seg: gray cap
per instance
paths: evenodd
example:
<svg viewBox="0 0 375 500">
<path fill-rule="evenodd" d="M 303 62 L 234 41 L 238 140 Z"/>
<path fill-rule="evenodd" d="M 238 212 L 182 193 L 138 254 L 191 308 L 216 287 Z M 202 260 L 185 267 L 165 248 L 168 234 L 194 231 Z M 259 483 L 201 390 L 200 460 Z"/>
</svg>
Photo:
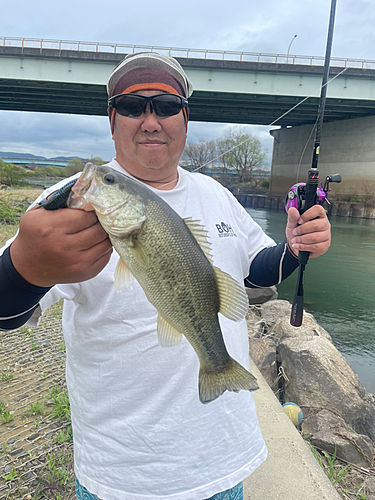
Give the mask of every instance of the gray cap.
<svg viewBox="0 0 375 500">
<path fill-rule="evenodd" d="M 129 89 L 129 93 L 141 88 L 146 88 L 148 84 L 154 84 L 158 83 L 174 89 L 179 94 L 189 99 L 193 91 L 193 87 L 191 83 L 180 64 L 174 58 L 153 52 L 128 54 L 114 69 L 108 81 L 107 88 L 108 97 L 119 94 Z"/>
</svg>

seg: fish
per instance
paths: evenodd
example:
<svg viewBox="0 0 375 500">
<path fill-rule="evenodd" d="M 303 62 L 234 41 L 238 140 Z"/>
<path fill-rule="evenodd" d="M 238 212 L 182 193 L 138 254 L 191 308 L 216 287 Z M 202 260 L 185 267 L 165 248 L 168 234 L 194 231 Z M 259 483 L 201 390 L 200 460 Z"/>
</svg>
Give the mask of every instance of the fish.
<svg viewBox="0 0 375 500">
<path fill-rule="evenodd" d="M 111 242 L 120 257 L 114 275 L 114 288 L 119 292 L 125 287 L 131 286 L 134 279 L 138 281 L 149 301 L 157 309 L 157 332 L 159 344 L 164 347 L 179 345 L 184 335 L 195 351 L 200 361 L 198 386 L 199 400 L 204 404 L 211 402 L 227 391 L 238 392 L 242 390 L 255 391 L 258 387 L 257 380 L 251 373 L 229 355 L 225 345 L 218 317 L 219 312 L 231 320 L 242 321 L 248 310 L 248 300 L 244 287 L 226 273 L 214 266 L 207 232 L 200 222 L 191 218 L 182 218 L 159 196 L 145 185 L 108 167 L 87 164 L 78 180 L 72 188 L 67 207 L 95 211 L 100 223 L 109 236 Z"/>
</svg>

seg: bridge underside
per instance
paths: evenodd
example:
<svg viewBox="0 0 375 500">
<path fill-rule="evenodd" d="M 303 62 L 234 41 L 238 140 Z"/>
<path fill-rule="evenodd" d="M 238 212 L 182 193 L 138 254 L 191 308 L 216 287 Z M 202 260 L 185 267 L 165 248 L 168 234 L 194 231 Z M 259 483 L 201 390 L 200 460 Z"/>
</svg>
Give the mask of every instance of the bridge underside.
<svg viewBox="0 0 375 500">
<path fill-rule="evenodd" d="M 106 91 L 104 85 L 96 85 L 39 81 L 0 79 L 0 109 L 36 112 L 61 113 L 88 115 L 106 115 Z M 223 122 L 228 123 L 269 125 L 301 101 L 302 97 L 268 95 L 219 92 L 195 91 L 189 102 L 191 120 L 201 122 Z M 373 101 L 342 99 L 327 99 L 325 114 L 325 121 L 331 121 L 375 115 L 375 105 Z M 286 116 L 277 121 L 277 125 L 284 126 L 293 126 L 314 123 L 316 119 L 318 108 L 318 98 L 309 98 Z"/>
</svg>

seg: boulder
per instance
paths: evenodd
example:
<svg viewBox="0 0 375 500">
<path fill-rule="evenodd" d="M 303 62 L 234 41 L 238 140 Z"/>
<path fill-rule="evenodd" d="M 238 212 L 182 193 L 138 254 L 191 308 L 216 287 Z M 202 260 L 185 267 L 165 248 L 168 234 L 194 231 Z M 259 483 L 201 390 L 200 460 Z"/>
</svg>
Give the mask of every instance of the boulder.
<svg viewBox="0 0 375 500">
<path fill-rule="evenodd" d="M 348 425 L 358 434 L 367 436 L 375 443 L 375 396 L 366 392 L 358 377 L 346 360 L 335 347 L 329 334 L 317 323 L 311 314 L 305 313 L 302 326 L 297 328 L 290 325 L 290 315 L 291 305 L 288 301 L 274 300 L 258 306 L 250 306 L 247 318 L 251 356 L 271 387 L 275 388 L 276 380 L 280 367 L 285 375 L 284 382 L 284 400 L 293 402 L 302 407 L 305 417 L 316 409 L 328 408 L 340 414 Z"/>
<path fill-rule="evenodd" d="M 368 436 L 375 442 L 375 406 L 374 399 L 368 396 L 358 377 L 344 357 L 340 354 L 331 342 L 322 336 L 318 336 L 309 340 L 305 339 L 287 338 L 281 341 L 278 347 L 281 363 L 288 380 L 285 384 L 285 399 L 294 402 L 300 406 L 310 408 L 329 408 L 339 413 L 350 426 L 357 432 Z"/>
<path fill-rule="evenodd" d="M 303 421 L 303 434 L 307 435 L 312 444 L 318 448 L 324 450 L 333 455 L 336 449 L 336 456 L 360 467 L 370 468 L 374 451 L 374 446 L 371 440 L 367 436 L 356 433 L 353 429 L 344 422 L 342 418 L 331 411 L 327 410 L 322 410 L 311 414 Z"/>
<path fill-rule="evenodd" d="M 365 493 L 367 496 L 367 500 L 371 500 L 373 497 L 375 500 L 375 477 L 371 476 L 365 479 L 364 486 Z"/>
<path fill-rule="evenodd" d="M 250 356 L 262 374 L 269 386 L 273 389 L 275 389 L 275 382 L 277 378 L 276 348 L 275 342 L 270 338 L 249 338 L 249 350 Z"/>
<path fill-rule="evenodd" d="M 257 304 L 262 304 L 270 300 L 274 300 L 278 298 L 278 293 L 275 286 L 270 287 L 254 288 L 245 288 L 246 292 L 248 296 L 250 305 Z"/>
<path fill-rule="evenodd" d="M 291 305 L 288 301 L 282 300 L 271 301 L 266 303 L 262 305 L 261 310 L 261 316 L 264 321 L 268 326 L 268 328 L 272 328 L 272 326 L 276 323 L 279 318 L 286 317 L 290 317 L 291 311 Z"/>
</svg>

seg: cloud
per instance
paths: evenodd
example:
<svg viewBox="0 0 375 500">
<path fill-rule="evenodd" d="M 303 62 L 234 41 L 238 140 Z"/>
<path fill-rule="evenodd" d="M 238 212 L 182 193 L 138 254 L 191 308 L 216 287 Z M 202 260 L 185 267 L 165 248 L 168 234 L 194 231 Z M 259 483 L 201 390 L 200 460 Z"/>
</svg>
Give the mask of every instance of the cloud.
<svg viewBox="0 0 375 500">
<path fill-rule="evenodd" d="M 35 113 L 0 111 L 1 130 L 0 139 L 0 150 L 37 154 L 49 157 L 60 155 L 77 156 L 84 157 L 99 156 L 105 159 L 110 159 L 115 155 L 107 118 L 101 117 L 49 114 L 45 113 Z"/>
</svg>

